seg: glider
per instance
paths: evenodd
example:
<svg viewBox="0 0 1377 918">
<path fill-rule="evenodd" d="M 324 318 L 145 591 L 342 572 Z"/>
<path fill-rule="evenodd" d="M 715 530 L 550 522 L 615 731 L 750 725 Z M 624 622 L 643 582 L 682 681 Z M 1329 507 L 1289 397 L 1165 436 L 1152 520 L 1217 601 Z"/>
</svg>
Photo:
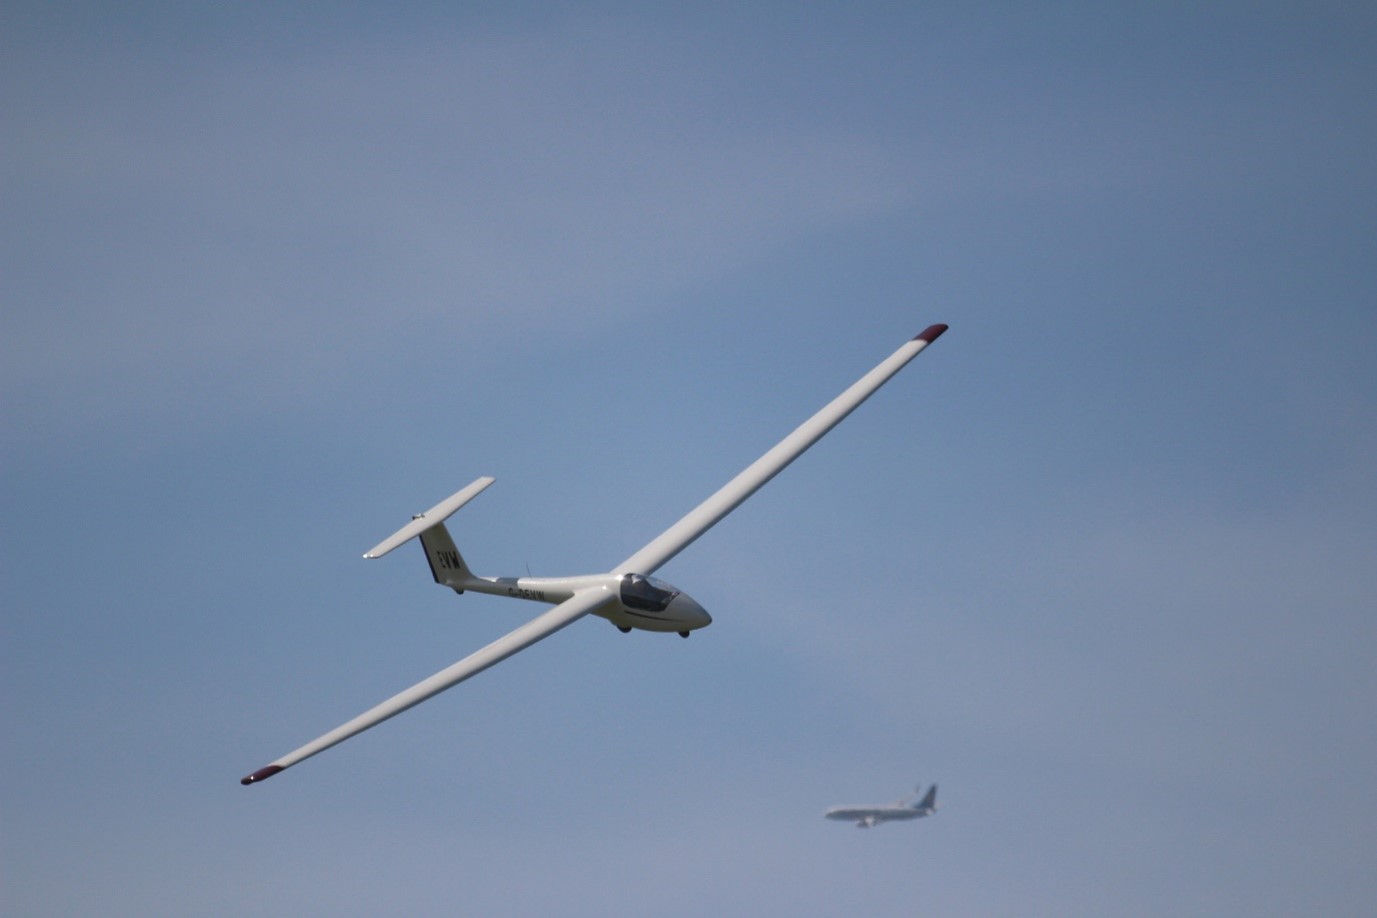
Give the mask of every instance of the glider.
<svg viewBox="0 0 1377 918">
<path fill-rule="evenodd" d="M 363 555 L 376 559 L 419 536 L 436 582 L 462 593 L 467 590 L 556 604 L 551 609 L 481 649 L 331 731 L 241 779 L 243 786 L 260 782 L 383 721 L 394 716 L 513 655 L 591 613 L 607 619 L 625 633 L 633 629 L 677 633 L 684 637 L 712 623 L 709 614 L 688 595 L 651 575 L 750 496 L 828 432 L 946 330 L 948 325 L 934 324 L 903 345 L 686 516 L 608 573 L 559 578 L 478 577 L 468 568 L 443 522 L 494 482 L 490 477 L 480 478 L 422 514 Z"/>
</svg>

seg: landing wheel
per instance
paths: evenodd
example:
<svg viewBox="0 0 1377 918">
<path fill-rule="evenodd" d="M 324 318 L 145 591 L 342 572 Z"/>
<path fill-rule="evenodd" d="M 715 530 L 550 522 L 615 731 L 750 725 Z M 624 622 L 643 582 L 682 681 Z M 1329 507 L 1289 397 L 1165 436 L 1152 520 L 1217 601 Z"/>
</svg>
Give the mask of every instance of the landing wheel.
<svg viewBox="0 0 1377 918">
<path fill-rule="evenodd" d="M 616 626 L 623 634 L 628 633 L 633 629 L 629 626 L 620 626 Z"/>
<path fill-rule="evenodd" d="M 681 631 L 677 633 L 683 638 L 688 638 L 691 632 L 687 631 Z"/>
</svg>

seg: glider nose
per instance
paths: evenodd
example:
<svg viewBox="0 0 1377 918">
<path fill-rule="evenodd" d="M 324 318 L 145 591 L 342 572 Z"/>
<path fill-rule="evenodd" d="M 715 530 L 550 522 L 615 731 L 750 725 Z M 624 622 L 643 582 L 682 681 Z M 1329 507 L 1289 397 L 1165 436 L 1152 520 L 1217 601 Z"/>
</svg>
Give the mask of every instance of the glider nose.
<svg viewBox="0 0 1377 918">
<path fill-rule="evenodd" d="M 682 593 L 674 599 L 673 614 L 677 621 L 682 624 L 684 630 L 695 630 L 706 627 L 711 624 L 712 620 L 710 616 L 699 603 L 687 595 Z"/>
</svg>

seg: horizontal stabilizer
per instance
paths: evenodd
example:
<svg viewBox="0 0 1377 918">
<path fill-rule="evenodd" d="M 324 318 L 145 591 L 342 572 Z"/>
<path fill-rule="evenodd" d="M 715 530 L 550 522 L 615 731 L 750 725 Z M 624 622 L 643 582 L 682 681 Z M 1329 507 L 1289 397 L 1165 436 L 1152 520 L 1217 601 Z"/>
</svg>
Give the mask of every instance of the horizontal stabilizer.
<svg viewBox="0 0 1377 918">
<path fill-rule="evenodd" d="M 430 528 L 442 522 L 488 487 L 496 480 L 485 475 L 439 503 L 424 513 L 414 517 L 412 521 L 364 554 L 363 558 L 379 558 Z"/>
</svg>

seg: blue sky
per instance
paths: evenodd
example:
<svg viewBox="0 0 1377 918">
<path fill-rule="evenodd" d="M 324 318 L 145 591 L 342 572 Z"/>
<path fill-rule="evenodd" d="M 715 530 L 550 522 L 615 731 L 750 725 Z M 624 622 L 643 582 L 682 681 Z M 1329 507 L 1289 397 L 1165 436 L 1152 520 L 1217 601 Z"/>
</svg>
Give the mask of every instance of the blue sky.
<svg viewBox="0 0 1377 918">
<path fill-rule="evenodd" d="M 630 5 L 350 5 L 8 4 L 0 17 L 0 400 L 2 774 L 0 906 L 11 914 L 947 915 L 1369 914 L 1376 893 L 1377 455 L 1377 260 L 1377 15 L 1365 4 L 933 4 L 701 5 L 675 12 Z M 707 606 L 716 621 L 688 642 L 584 621 L 478 678 L 257 788 L 237 779 L 523 622 L 537 607 L 437 590 L 416 550 L 365 563 L 358 555 L 418 511 L 483 473 L 499 482 L 455 519 L 456 539 L 480 573 L 603 571 L 663 530 L 899 344 L 935 321 L 950 332 L 800 461 L 659 573 Z M 941 783 L 938 817 L 864 833 L 820 818 L 829 804 L 890 801 L 926 780 Z"/>
</svg>

